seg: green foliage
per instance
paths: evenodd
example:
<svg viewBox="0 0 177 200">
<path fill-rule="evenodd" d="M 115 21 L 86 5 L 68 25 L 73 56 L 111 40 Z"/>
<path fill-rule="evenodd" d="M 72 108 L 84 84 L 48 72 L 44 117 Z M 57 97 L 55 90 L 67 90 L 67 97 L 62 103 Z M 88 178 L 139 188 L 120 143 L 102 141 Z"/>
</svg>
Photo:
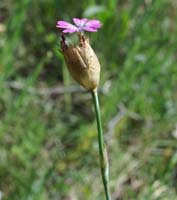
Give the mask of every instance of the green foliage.
<svg viewBox="0 0 177 200">
<path fill-rule="evenodd" d="M 58 50 L 60 37 L 59 31 L 55 27 L 56 21 L 60 19 L 71 21 L 73 17 L 80 17 L 97 18 L 103 23 L 103 27 L 96 33 L 87 33 L 94 48 L 98 55 L 102 68 L 100 89 L 104 90 L 108 86 L 109 88 L 106 93 L 100 93 L 101 108 L 106 142 L 109 148 L 111 187 L 113 199 L 160 200 L 177 199 L 177 158 L 176 149 L 177 131 L 176 127 L 177 115 L 177 88 L 177 64 L 176 53 L 177 45 L 176 2 L 172 0 L 165 0 L 157 1 L 147 0 L 125 1 L 121 0 L 101 1 L 89 0 L 79 3 L 73 0 L 68 2 L 63 0 L 57 1 L 42 0 L 36 1 L 23 0 L 15 1 L 11 0 L 7 1 L 1 0 L 0 9 L 0 147 L 0 190 L 3 194 L 3 199 L 14 200 L 82 199 L 87 200 L 94 199 L 99 200 L 104 198 L 100 175 L 96 127 L 91 98 L 87 93 L 82 93 L 76 82 L 70 79 L 66 71 L 63 59 Z M 64 89 L 59 95 L 54 89 L 62 89 L 64 85 Z M 70 93 L 67 89 L 73 90 L 77 92 Z M 54 88 L 47 91 L 46 88 Z"/>
</svg>

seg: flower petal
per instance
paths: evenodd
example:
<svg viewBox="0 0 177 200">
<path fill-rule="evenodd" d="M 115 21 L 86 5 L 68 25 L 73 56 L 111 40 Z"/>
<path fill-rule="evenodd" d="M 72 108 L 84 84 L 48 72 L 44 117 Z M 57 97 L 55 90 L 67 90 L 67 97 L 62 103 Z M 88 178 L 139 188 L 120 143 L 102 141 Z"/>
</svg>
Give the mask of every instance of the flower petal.
<svg viewBox="0 0 177 200">
<path fill-rule="evenodd" d="M 63 21 L 58 21 L 57 23 L 57 27 L 62 28 L 71 28 L 75 27 L 75 26 L 67 22 Z"/>
<path fill-rule="evenodd" d="M 98 20 L 90 20 L 86 22 L 85 26 L 88 27 L 95 29 L 97 29 L 101 27 L 101 22 Z"/>
<path fill-rule="evenodd" d="M 86 18 L 81 19 L 77 18 L 73 18 L 73 20 L 77 27 L 80 28 L 89 20 Z"/>
<path fill-rule="evenodd" d="M 61 28 L 65 30 L 62 31 L 65 33 L 72 33 L 78 31 L 78 28 L 75 26 L 67 22 L 63 21 L 58 21 L 56 26 L 57 28 Z"/>
<path fill-rule="evenodd" d="M 65 29 L 64 28 L 63 33 L 69 33 L 78 32 L 78 31 L 77 27 L 74 31 L 74 29 Z"/>
<path fill-rule="evenodd" d="M 81 25 L 81 20 L 77 18 L 73 18 L 73 20 L 76 25 L 76 26 L 80 27 Z"/>
<path fill-rule="evenodd" d="M 85 25 L 88 20 L 87 18 L 83 18 L 82 20 L 81 18 L 81 26 Z"/>
<path fill-rule="evenodd" d="M 83 26 L 85 27 L 82 27 L 82 31 L 83 30 L 91 32 L 97 32 L 97 29 L 92 28 L 87 26 Z"/>
</svg>

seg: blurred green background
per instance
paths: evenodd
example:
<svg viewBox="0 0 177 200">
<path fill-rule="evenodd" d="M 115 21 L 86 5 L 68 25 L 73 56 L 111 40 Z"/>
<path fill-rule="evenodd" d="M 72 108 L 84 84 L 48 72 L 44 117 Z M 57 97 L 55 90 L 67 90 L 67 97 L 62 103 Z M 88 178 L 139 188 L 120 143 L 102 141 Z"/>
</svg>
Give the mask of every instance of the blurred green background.
<svg viewBox="0 0 177 200">
<path fill-rule="evenodd" d="M 110 163 L 110 185 L 113 200 L 177 200 L 177 60 L 177 0 L 171 0 L 101 0 L 70 1 L 60 0 L 17 0 L 0 0 L 0 7 L 0 194 L 3 200 L 103 200 L 104 196 L 99 167 L 99 161 L 97 139 L 97 132 L 91 96 L 76 83 L 72 79 L 68 73 L 59 49 L 60 34 L 56 27 L 56 20 L 65 20 L 72 23 L 72 17 L 86 17 L 90 19 L 99 19 L 104 26 L 96 33 L 86 33 L 99 58 L 102 68 L 99 92 L 105 140 L 108 148 Z"/>
</svg>

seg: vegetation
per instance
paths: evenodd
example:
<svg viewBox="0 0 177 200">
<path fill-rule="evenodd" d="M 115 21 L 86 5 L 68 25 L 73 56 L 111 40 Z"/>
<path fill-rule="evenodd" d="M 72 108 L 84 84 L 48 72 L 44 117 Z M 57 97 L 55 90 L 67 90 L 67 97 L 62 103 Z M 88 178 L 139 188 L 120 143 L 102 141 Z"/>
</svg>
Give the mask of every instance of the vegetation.
<svg viewBox="0 0 177 200">
<path fill-rule="evenodd" d="M 177 5 L 176 0 L 162 0 L 158 1 L 146 0 L 138 0 L 132 1 L 124 0 L 87 0 L 80 3 L 74 0 L 68 1 L 61 0 L 57 1 L 43 0 L 34 1 L 26 0 L 1 0 L 0 9 L 0 123 L 0 196 L 3 195 L 3 200 L 58 200 L 91 199 L 100 200 L 104 199 L 104 195 L 99 168 L 99 161 L 96 124 L 91 96 L 81 88 L 69 76 L 59 50 L 60 34 L 55 26 L 57 20 L 71 21 L 73 17 L 83 17 L 99 19 L 104 25 L 97 33 L 87 34 L 99 58 L 102 67 L 100 88 L 99 92 L 105 140 L 108 148 L 110 163 L 110 185 L 113 200 L 162 200 L 177 199 L 177 101 L 177 36 L 177 15 L 176 11 Z"/>
</svg>

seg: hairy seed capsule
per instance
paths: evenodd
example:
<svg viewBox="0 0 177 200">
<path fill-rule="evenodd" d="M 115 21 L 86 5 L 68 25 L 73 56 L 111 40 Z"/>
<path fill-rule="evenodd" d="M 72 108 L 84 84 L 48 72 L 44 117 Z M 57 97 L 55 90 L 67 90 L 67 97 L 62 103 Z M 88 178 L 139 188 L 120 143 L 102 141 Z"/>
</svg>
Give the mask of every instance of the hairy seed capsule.
<svg viewBox="0 0 177 200">
<path fill-rule="evenodd" d="M 100 65 L 97 57 L 95 53 L 91 47 L 88 40 L 83 35 L 79 35 L 79 44 L 74 46 L 74 45 L 67 46 L 64 38 L 64 36 L 61 42 L 62 52 L 63 54 L 69 71 L 75 80 L 81 85 L 87 89 L 91 91 L 95 90 L 98 86 L 100 77 Z"/>
</svg>

